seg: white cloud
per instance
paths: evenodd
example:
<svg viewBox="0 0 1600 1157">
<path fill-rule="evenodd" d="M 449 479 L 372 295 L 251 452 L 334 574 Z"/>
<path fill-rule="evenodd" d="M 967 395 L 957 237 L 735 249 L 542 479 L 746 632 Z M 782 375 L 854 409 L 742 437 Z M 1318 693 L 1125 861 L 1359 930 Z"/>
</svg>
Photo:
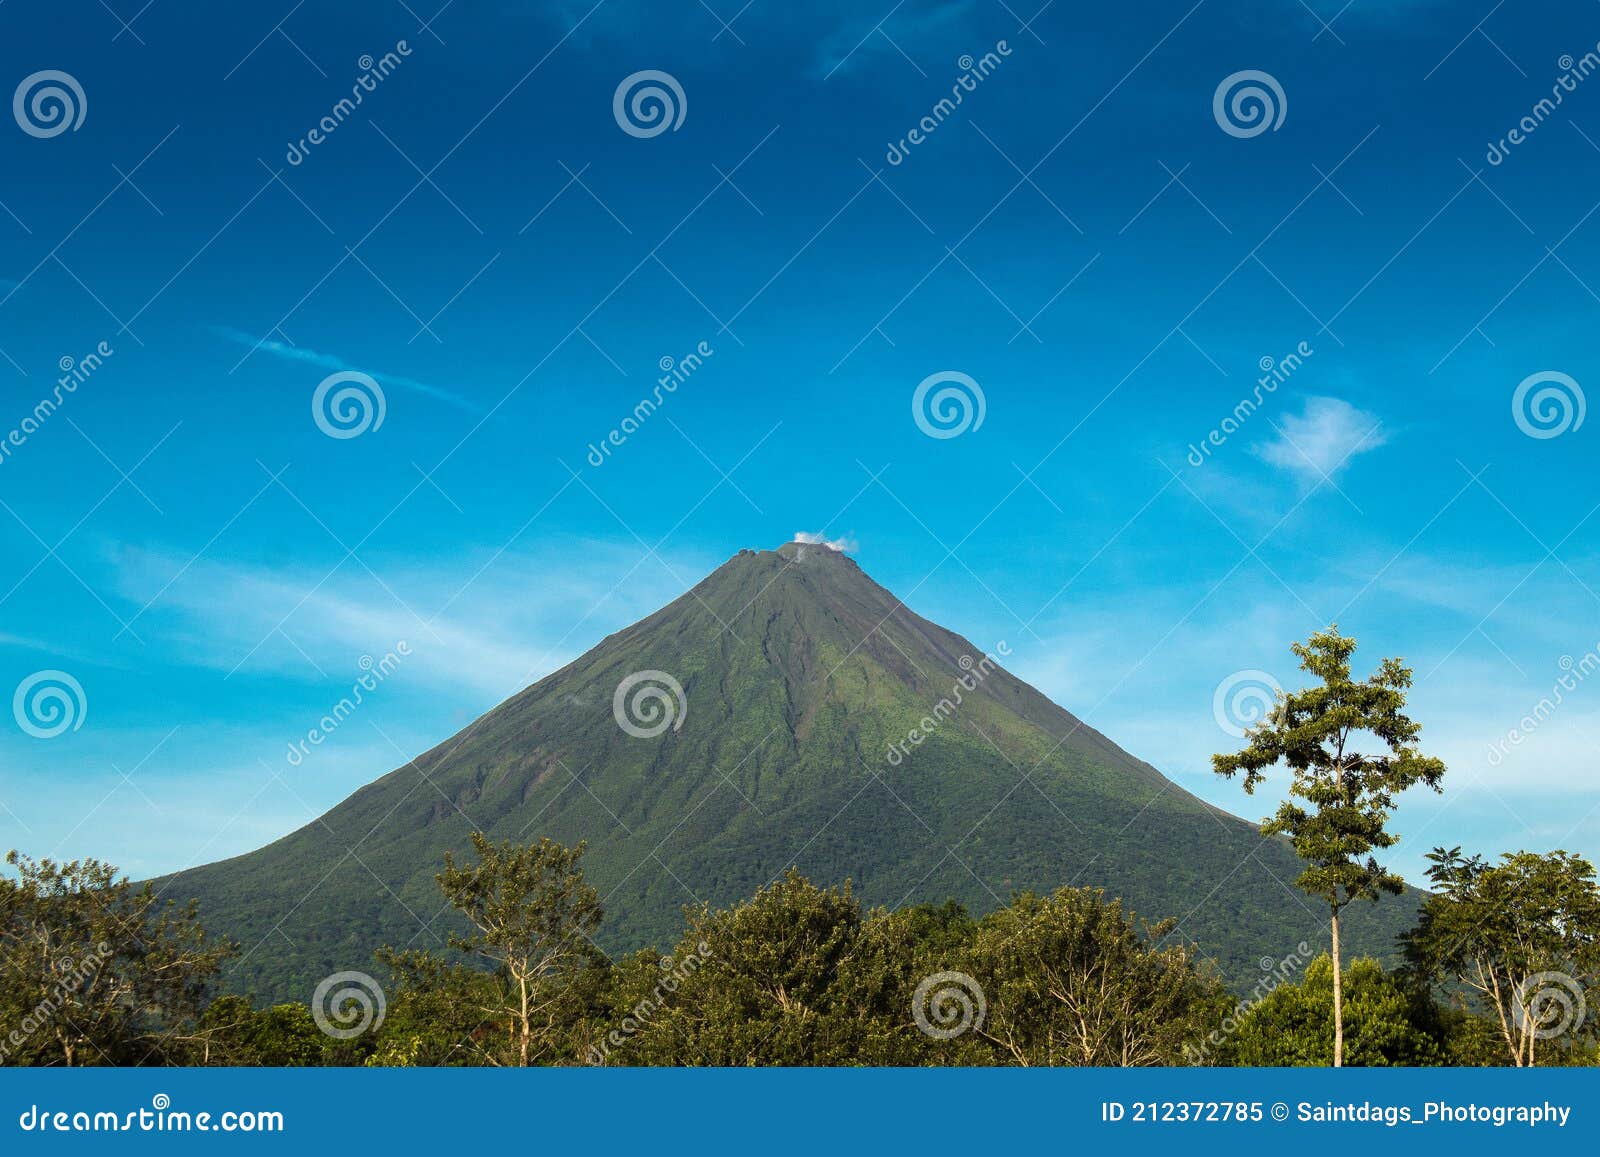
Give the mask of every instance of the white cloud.
<svg viewBox="0 0 1600 1157">
<path fill-rule="evenodd" d="M 847 536 L 834 539 L 829 539 L 821 532 L 800 531 L 795 534 L 793 541 L 797 543 L 823 546 L 831 550 L 842 553 L 853 553 L 859 550 L 859 543 L 853 538 Z"/>
<path fill-rule="evenodd" d="M 1255 453 L 1267 462 L 1296 474 L 1313 483 L 1334 475 L 1357 455 L 1374 449 L 1388 441 L 1380 419 L 1335 397 L 1308 396 L 1300 414 L 1287 416 L 1272 425 L 1278 436 L 1253 448 Z"/>
</svg>

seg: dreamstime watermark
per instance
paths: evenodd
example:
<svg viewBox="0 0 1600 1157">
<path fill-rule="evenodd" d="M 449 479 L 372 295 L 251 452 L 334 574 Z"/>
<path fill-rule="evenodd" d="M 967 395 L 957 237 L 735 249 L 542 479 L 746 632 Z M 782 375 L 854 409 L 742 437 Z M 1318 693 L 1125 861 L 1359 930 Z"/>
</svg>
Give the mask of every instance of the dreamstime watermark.
<svg viewBox="0 0 1600 1157">
<path fill-rule="evenodd" d="M 1285 121 L 1287 110 L 1287 100 L 1283 88 L 1271 74 L 1258 70 L 1242 70 L 1225 77 L 1216 88 L 1213 99 L 1213 116 L 1218 125 L 1226 134 L 1243 139 L 1252 138 L 1270 130 L 1275 132 Z"/>
<path fill-rule="evenodd" d="M 987 1005 L 985 994 L 978 982 L 968 974 L 956 971 L 943 971 L 928 976 L 919 983 L 912 997 L 912 1014 L 917 1027 L 928 1037 L 938 1040 L 950 1040 L 972 1030 L 981 1030 L 986 1017 Z"/>
<path fill-rule="evenodd" d="M 89 1133 L 108 1132 L 178 1133 L 199 1132 L 285 1132 L 284 1113 L 274 1110 L 226 1110 L 219 1113 L 171 1110 L 171 1096 L 158 1092 L 151 1099 L 151 1107 L 121 1112 L 103 1110 L 57 1110 L 32 1104 L 18 1116 L 18 1126 L 24 1132 Z"/>
<path fill-rule="evenodd" d="M 676 359 L 665 355 L 657 363 L 661 373 L 651 395 L 640 399 L 631 412 L 598 443 L 589 443 L 586 459 L 591 466 L 597 468 L 605 464 L 614 448 L 621 447 L 662 405 L 667 397 L 675 393 L 680 385 L 689 379 L 715 352 L 708 342 L 701 340 L 691 352 Z"/>
<path fill-rule="evenodd" d="M 980 84 L 989 77 L 1013 51 L 1006 40 L 999 40 L 991 51 L 976 59 L 970 54 L 963 55 L 956 61 L 962 73 L 951 86 L 951 95 L 940 99 L 903 138 L 888 144 L 885 159 L 892 166 L 899 166 L 909 155 L 911 150 L 922 143 L 938 129 L 964 101 L 965 95 L 976 91 Z"/>
<path fill-rule="evenodd" d="M 1586 397 L 1579 383 L 1569 375 L 1558 371 L 1546 370 L 1530 375 L 1519 383 L 1512 396 L 1511 407 L 1514 421 L 1520 431 L 1532 439 L 1547 440 L 1581 428 L 1586 414 Z"/>
<path fill-rule="evenodd" d="M 613 697 L 613 715 L 619 727 L 630 736 L 637 738 L 653 738 L 662 734 L 670 727 L 675 732 L 681 729 L 687 713 L 687 702 L 683 688 L 676 678 L 666 672 L 655 670 L 644 670 L 629 674 L 618 684 Z"/>
<path fill-rule="evenodd" d="M 346 722 L 363 703 L 366 695 L 375 691 L 412 652 L 407 640 L 400 640 L 392 651 L 375 660 L 371 655 L 362 655 L 357 664 L 362 673 L 352 685 L 349 695 L 344 697 L 307 732 L 304 739 L 289 743 L 285 761 L 292 767 L 299 767 L 310 753 L 310 747 L 320 746 Z"/>
<path fill-rule="evenodd" d="M 970 375 L 957 371 L 945 370 L 928 376 L 915 388 L 911 401 L 911 411 L 916 426 L 927 436 L 941 440 L 950 439 L 980 428 L 986 415 L 986 398 L 983 390 Z"/>
<path fill-rule="evenodd" d="M 370 375 L 357 371 L 341 371 L 324 378 L 314 390 L 311 402 L 311 412 L 317 428 L 330 438 L 348 440 L 381 428 L 386 415 L 386 397 L 379 383 Z"/>
<path fill-rule="evenodd" d="M 664 1006 L 667 997 L 674 993 L 712 957 L 712 950 L 708 942 L 702 939 L 696 946 L 694 953 L 679 961 L 670 956 L 663 956 L 658 963 L 662 973 L 651 994 L 634 1005 L 617 1028 L 610 1030 L 599 1045 L 589 1047 L 586 1059 L 590 1065 L 599 1066 L 605 1064 L 613 1049 L 625 1046 L 643 1029 L 650 1025 Z"/>
<path fill-rule="evenodd" d="M 1600 667 L 1600 642 L 1576 661 L 1569 655 L 1562 655 L 1558 662 L 1561 672 L 1548 695 L 1544 697 L 1503 737 L 1488 748 L 1487 760 L 1490 766 L 1497 767 L 1510 755 L 1510 748 L 1520 746 L 1552 716 L 1565 700 L 1566 693 L 1572 692 Z"/>
<path fill-rule="evenodd" d="M 0 1067 L 37 1032 L 48 1025 L 75 994 L 82 991 L 101 968 L 114 954 L 109 945 L 101 941 L 82 961 L 64 960 L 57 970 L 58 978 L 48 994 L 0 1041 Z"/>
<path fill-rule="evenodd" d="M 33 673 L 20 682 L 13 695 L 13 715 L 19 726 L 26 734 L 39 739 L 52 739 L 81 728 L 87 713 L 87 699 L 82 685 L 70 674 L 62 670 L 48 669 Z"/>
<path fill-rule="evenodd" d="M 628 135 L 643 139 L 655 137 L 669 130 L 678 131 L 686 117 L 687 105 L 685 92 L 674 76 L 659 70 L 641 70 L 624 78 L 616 88 L 613 98 L 613 114 L 617 124 Z"/>
<path fill-rule="evenodd" d="M 1490 165 L 1497 166 L 1503 163 L 1514 148 L 1528 139 L 1555 111 L 1563 102 L 1566 95 L 1575 92 L 1580 84 L 1600 67 L 1600 43 L 1576 61 L 1569 53 L 1561 56 L 1557 63 L 1562 72 L 1550 89 L 1551 96 L 1542 98 L 1500 139 L 1489 143 L 1485 158 Z"/>
<path fill-rule="evenodd" d="M 1587 1011 L 1583 987 L 1573 976 L 1562 972 L 1544 971 L 1525 977 L 1516 987 L 1513 994 L 1514 1020 L 1519 1030 L 1537 1039 L 1550 1039 L 1578 1029 L 1585 1019 Z"/>
<path fill-rule="evenodd" d="M 1276 712 L 1283 693 L 1280 683 L 1270 673 L 1257 669 L 1247 669 L 1233 673 L 1220 682 L 1214 691 L 1212 708 L 1215 721 L 1224 732 L 1236 738 L 1245 738 L 1248 729 L 1266 721 Z"/>
<path fill-rule="evenodd" d="M 957 663 L 964 673 L 954 683 L 949 694 L 938 701 L 930 712 L 908 731 L 905 739 L 891 743 L 884 760 L 891 766 L 899 766 L 911 753 L 912 748 L 920 745 L 947 720 L 953 715 L 963 702 L 963 692 L 972 693 L 999 665 L 993 655 L 985 654 L 976 664 L 969 655 L 961 655 Z M 994 648 L 1001 657 L 1008 657 L 1011 653 L 1008 643 L 1002 639 Z"/>
<path fill-rule="evenodd" d="M 286 153 L 286 161 L 292 166 L 298 166 L 306 160 L 313 148 L 325 142 L 354 112 L 363 102 L 366 95 L 376 91 L 380 84 L 389 77 L 412 52 L 408 42 L 402 39 L 396 42 L 394 48 L 376 60 L 369 54 L 361 56 L 357 63 L 362 72 L 352 85 L 350 97 L 341 98 L 304 137 L 289 143 Z"/>
<path fill-rule="evenodd" d="M 31 410 L 0 441 L 0 464 L 8 461 L 15 451 L 25 445 L 61 407 L 67 398 L 75 393 L 115 352 L 108 342 L 101 340 L 91 352 L 76 359 L 69 355 L 61 357 L 57 364 L 61 373 L 51 393 L 39 399 Z"/>
<path fill-rule="evenodd" d="M 320 1030 L 329 1037 L 339 1040 L 352 1039 L 370 1030 L 376 1032 L 383 1024 L 386 1014 L 386 997 L 379 983 L 370 975 L 357 971 L 341 971 L 328 976 L 317 985 L 310 1002 L 313 1019 Z"/>
<path fill-rule="evenodd" d="M 1277 359 L 1264 355 L 1257 364 L 1262 372 L 1251 395 L 1240 399 L 1229 414 L 1198 443 L 1190 443 L 1186 459 L 1192 467 L 1200 467 L 1211 457 L 1214 450 L 1220 448 L 1262 407 L 1266 400 L 1302 366 L 1316 352 L 1307 341 L 1300 341 L 1293 351 Z"/>
<path fill-rule="evenodd" d="M 1237 1003 L 1218 1028 L 1212 1030 L 1198 1045 L 1185 1044 L 1183 1050 L 1186 1063 L 1190 1065 L 1206 1064 L 1215 1052 L 1238 1028 L 1252 1009 L 1296 974 L 1302 971 L 1312 958 L 1312 947 L 1303 940 L 1295 950 L 1278 962 L 1269 957 L 1262 957 L 1259 963 L 1264 974 L 1250 992 Z"/>
<path fill-rule="evenodd" d="M 29 75 L 21 81 L 14 92 L 13 111 L 16 122 L 25 133 L 36 138 L 47 139 L 81 128 L 87 116 L 87 100 L 82 85 L 71 75 L 61 70 L 43 70 Z"/>
</svg>

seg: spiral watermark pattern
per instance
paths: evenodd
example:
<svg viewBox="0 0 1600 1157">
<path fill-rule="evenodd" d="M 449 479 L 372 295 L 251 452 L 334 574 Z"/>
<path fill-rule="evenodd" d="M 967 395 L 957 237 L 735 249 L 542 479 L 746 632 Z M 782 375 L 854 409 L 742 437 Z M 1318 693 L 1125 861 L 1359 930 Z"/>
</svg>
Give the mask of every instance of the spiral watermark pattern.
<svg viewBox="0 0 1600 1157">
<path fill-rule="evenodd" d="M 29 75 L 18 86 L 14 93 L 13 108 L 16 123 L 28 135 L 42 139 L 52 138 L 70 130 L 75 131 L 84 123 L 87 113 L 87 100 L 83 88 L 73 76 L 60 70 L 43 70 Z"/>
<path fill-rule="evenodd" d="M 386 398 L 381 386 L 370 375 L 357 371 L 341 371 L 328 376 L 315 389 L 311 403 L 312 414 L 317 427 L 330 438 L 348 440 L 381 428 L 386 415 Z"/>
<path fill-rule="evenodd" d="M 613 113 L 617 124 L 626 134 L 643 139 L 653 138 L 668 130 L 677 131 L 686 118 L 686 98 L 683 88 L 673 76 L 660 70 L 643 70 L 627 76 L 616 88 L 613 99 Z"/>
<path fill-rule="evenodd" d="M 1216 88 L 1213 100 L 1213 114 L 1217 124 L 1226 134 L 1243 139 L 1253 138 L 1269 130 L 1276 131 L 1285 121 L 1287 109 L 1286 94 L 1275 77 L 1261 70 L 1242 70 L 1225 77 Z"/>
<path fill-rule="evenodd" d="M 83 688 L 76 678 L 64 671 L 51 669 L 37 672 L 24 679 L 15 690 L 13 701 L 13 713 L 18 724 L 25 733 L 36 738 L 50 739 L 81 728 L 87 713 L 87 700 Z"/>
<path fill-rule="evenodd" d="M 1584 1022 L 1587 1009 L 1582 985 L 1572 976 L 1562 972 L 1548 971 L 1530 975 L 1517 985 L 1514 994 L 1514 1018 L 1518 1029 L 1538 1039 L 1550 1039 L 1576 1029 Z"/>
<path fill-rule="evenodd" d="M 1213 713 L 1215 721 L 1224 732 L 1237 738 L 1243 738 L 1249 728 L 1267 720 L 1276 709 L 1282 692 L 1280 684 L 1270 673 L 1255 668 L 1234 672 L 1219 683 L 1213 695 Z"/>
<path fill-rule="evenodd" d="M 928 976 L 918 985 L 913 995 L 912 1010 L 916 1025 L 925 1035 L 937 1040 L 949 1040 L 982 1027 L 986 1016 L 987 1006 L 985 994 L 974 977 L 958 971 L 944 971 Z"/>
<path fill-rule="evenodd" d="M 316 985 L 310 1004 L 313 1018 L 318 1028 L 329 1037 L 340 1040 L 351 1039 L 369 1030 L 375 1031 L 382 1026 L 386 1013 L 386 997 L 381 987 L 371 975 L 356 971 L 342 971 L 329 976 Z"/>
<path fill-rule="evenodd" d="M 1586 415 L 1586 397 L 1578 382 L 1568 374 L 1547 370 L 1530 375 L 1521 381 L 1514 391 L 1511 404 L 1513 418 L 1519 430 L 1530 438 L 1548 440 L 1580 428 Z"/>
<path fill-rule="evenodd" d="M 960 372 L 947 370 L 930 375 L 921 381 L 913 393 L 911 407 L 914 422 L 925 435 L 941 440 L 955 438 L 971 430 L 980 429 L 986 415 L 986 398 L 983 390 L 971 376 Z"/>
<path fill-rule="evenodd" d="M 668 673 L 656 670 L 646 670 L 631 673 L 618 684 L 613 699 L 613 715 L 618 725 L 625 733 L 636 738 L 653 738 L 662 734 L 670 727 L 674 731 L 680 730 L 686 717 L 687 705 L 684 691 L 678 680 Z"/>
</svg>

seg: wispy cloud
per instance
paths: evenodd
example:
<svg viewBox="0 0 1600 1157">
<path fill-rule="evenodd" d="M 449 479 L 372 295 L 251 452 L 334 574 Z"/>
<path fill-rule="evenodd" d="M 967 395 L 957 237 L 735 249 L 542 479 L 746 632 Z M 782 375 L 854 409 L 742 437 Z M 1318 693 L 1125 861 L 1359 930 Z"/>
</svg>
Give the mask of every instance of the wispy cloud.
<svg viewBox="0 0 1600 1157">
<path fill-rule="evenodd" d="M 793 542 L 812 545 L 820 545 L 837 552 L 846 553 L 855 553 L 859 548 L 859 543 L 853 538 L 847 536 L 829 540 L 822 532 L 812 532 L 800 531 L 795 534 Z"/>
<path fill-rule="evenodd" d="M 1007 668 L 1197 794 L 1241 816 L 1266 815 L 1277 796 L 1252 798 L 1212 775 L 1209 756 L 1227 742 L 1211 717 L 1213 690 L 1229 673 L 1252 667 L 1269 672 L 1286 688 L 1311 683 L 1285 645 L 1337 611 L 1341 627 L 1361 640 L 1354 666 L 1364 676 L 1383 656 L 1396 655 L 1415 670 L 1411 712 L 1424 723 L 1423 749 L 1446 760 L 1464 811 L 1504 816 L 1503 797 L 1582 799 L 1581 806 L 1552 838 L 1558 838 L 1600 798 L 1593 772 L 1595 737 L 1600 735 L 1600 672 L 1581 679 L 1587 653 L 1600 650 L 1600 631 L 1591 629 L 1593 600 L 1569 575 L 1554 568 L 1529 577 L 1527 567 L 1477 570 L 1469 559 L 1445 555 L 1407 555 L 1367 591 L 1372 573 L 1395 558 L 1398 542 L 1342 568 L 1327 568 L 1307 578 L 1289 566 L 1282 576 L 1309 605 L 1310 612 L 1272 576 L 1240 569 L 1215 598 L 1197 609 L 1183 587 L 1075 591 L 1056 614 L 1036 624 L 1045 641 L 1020 643 Z M 1545 715 L 1541 701 L 1559 702 L 1529 737 L 1514 743 L 1506 737 L 1528 717 Z M 1438 598 L 1466 590 L 1458 605 L 1422 610 L 1423 601 Z M 1408 817 L 1431 815 L 1423 797 L 1406 797 Z M 1592 574 L 1595 559 L 1572 560 L 1580 575 Z M 1430 844 L 1420 840 L 1405 854 L 1417 861 Z M 1412 817 L 1400 825 L 1409 837 L 1422 826 Z M 1412 592 L 1429 576 L 1434 589 Z M 953 619 L 932 607 L 935 622 Z"/>
<path fill-rule="evenodd" d="M 948 48 L 952 35 L 960 31 L 975 7 L 975 0 L 948 0 L 915 8 L 897 8 L 892 20 L 852 9 L 849 18 L 820 43 L 812 69 L 820 76 L 828 76 L 854 67 L 878 52 L 918 57 L 942 47 Z"/>
<path fill-rule="evenodd" d="M 473 413 L 483 413 L 482 408 L 465 397 L 444 388 L 412 378 L 383 372 L 369 366 L 356 365 L 338 356 L 267 338 L 257 338 L 233 327 L 213 326 L 212 331 L 231 342 L 270 354 L 283 360 L 312 365 L 332 371 L 355 371 L 368 373 L 382 385 L 408 389 L 459 407 Z"/>
<path fill-rule="evenodd" d="M 81 678 L 91 703 L 91 721 L 70 745 L 32 741 L 17 728 L 0 728 L 0 836 L 54 855 L 109 855 L 136 878 L 243 853 L 307 822 L 358 787 L 451 735 L 484 711 L 685 590 L 720 559 L 669 548 L 641 560 L 637 544 L 581 538 L 525 547 L 403 557 L 368 555 L 333 568 L 337 554 L 271 564 L 103 541 L 93 581 L 97 588 L 149 610 L 139 619 L 138 681 L 113 681 L 106 664 L 52 644 L 47 655 L 7 651 L 34 641 L 0 632 L 0 653 L 13 680 L 34 669 L 60 666 Z M 285 761 L 286 749 L 347 695 L 366 670 L 360 656 L 381 659 L 403 639 L 410 651 L 353 719 L 296 768 Z"/>
<path fill-rule="evenodd" d="M 682 592 L 685 582 L 709 569 L 701 558 L 676 559 L 672 567 L 629 569 L 637 561 L 626 547 L 582 543 L 532 554 L 487 551 L 453 559 L 383 560 L 375 572 L 363 565 L 327 571 L 318 564 L 273 566 L 203 559 L 127 546 L 113 548 L 118 593 L 151 610 L 142 622 L 153 622 L 152 637 L 179 653 L 186 666 L 299 681 L 339 683 L 361 654 L 380 655 L 407 640 L 416 657 L 407 661 L 407 676 L 441 697 L 467 696 L 479 706 L 495 703 L 574 658 L 603 635 L 643 616 Z"/>
<path fill-rule="evenodd" d="M 1300 414 L 1287 416 L 1272 425 L 1278 437 L 1254 447 L 1255 453 L 1265 461 L 1313 482 L 1334 475 L 1359 454 L 1375 449 L 1388 441 L 1380 419 L 1337 398 L 1309 396 Z"/>
</svg>

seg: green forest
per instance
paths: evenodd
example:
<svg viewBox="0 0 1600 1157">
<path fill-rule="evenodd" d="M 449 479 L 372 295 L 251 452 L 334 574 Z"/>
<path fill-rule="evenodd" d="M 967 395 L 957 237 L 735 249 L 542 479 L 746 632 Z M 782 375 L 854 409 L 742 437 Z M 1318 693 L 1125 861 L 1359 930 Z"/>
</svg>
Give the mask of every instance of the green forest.
<svg viewBox="0 0 1600 1157">
<path fill-rule="evenodd" d="M 0 884 L 6 951 L 0 970 L 0 1062 L 9 1065 L 1330 1065 L 1333 1059 L 1332 960 L 1302 944 L 1269 965 L 1250 992 L 1229 992 L 1192 946 L 1167 940 L 1172 921 L 1147 925 L 1097 889 L 1064 888 L 1049 896 L 1025 894 L 977 921 L 957 904 L 863 911 L 847 885 L 822 888 L 792 872 L 733 908 L 688 912 L 682 938 L 669 954 L 646 949 L 611 961 L 586 939 L 601 912 L 581 872 L 582 848 L 479 843 L 474 863 L 441 872 L 441 883 L 478 929 L 447 955 L 383 950 L 370 973 L 338 973 L 315 1001 L 254 1008 L 243 996 L 206 994 L 237 946 L 206 937 L 193 909 L 168 905 L 94 861 L 60 865 L 10 857 L 21 879 Z M 1593 937 L 1600 905 L 1593 867 L 1576 856 L 1516 854 L 1493 865 L 1441 851 L 1435 876 L 1439 885 L 1396 968 L 1362 957 L 1342 969 L 1346 1065 L 1593 1065 L 1600 1061 L 1600 1039 L 1578 1010 L 1598 980 Z"/>
</svg>

